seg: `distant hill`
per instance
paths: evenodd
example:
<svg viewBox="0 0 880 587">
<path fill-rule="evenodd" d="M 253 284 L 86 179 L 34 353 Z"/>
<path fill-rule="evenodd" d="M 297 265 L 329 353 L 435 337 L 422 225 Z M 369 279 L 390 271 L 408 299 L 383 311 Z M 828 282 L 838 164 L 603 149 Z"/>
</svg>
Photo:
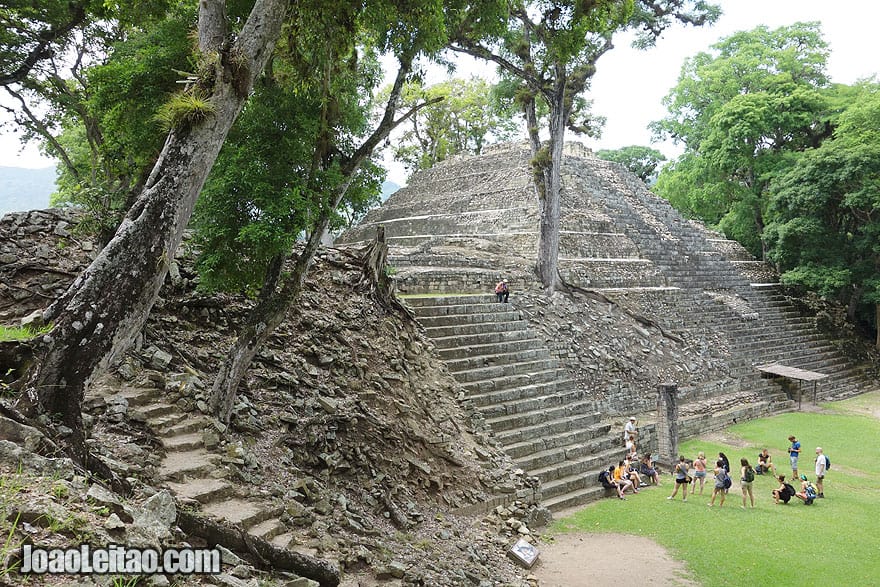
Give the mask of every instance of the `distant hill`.
<svg viewBox="0 0 880 587">
<path fill-rule="evenodd" d="M 381 196 L 381 202 L 385 202 L 391 194 L 399 190 L 401 186 L 393 182 L 387 181 L 382 183 Z"/>
<path fill-rule="evenodd" d="M 0 166 L 0 215 L 14 211 L 24 211 L 36 209 L 48 208 L 50 195 L 55 189 L 55 167 L 32 169 Z"/>
</svg>

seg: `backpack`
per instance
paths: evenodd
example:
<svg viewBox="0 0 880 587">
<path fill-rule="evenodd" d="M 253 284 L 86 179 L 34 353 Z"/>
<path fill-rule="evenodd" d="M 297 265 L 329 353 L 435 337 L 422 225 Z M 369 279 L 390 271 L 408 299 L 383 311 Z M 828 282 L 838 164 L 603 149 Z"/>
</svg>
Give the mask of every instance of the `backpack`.
<svg viewBox="0 0 880 587">
<path fill-rule="evenodd" d="M 827 456 L 826 454 L 825 456 L 824 454 L 826 463 L 825 464 L 825 469 L 828 470 L 831 468 L 831 464 L 830 460 Z"/>
<path fill-rule="evenodd" d="M 746 482 L 753 482 L 755 477 L 755 473 L 753 468 L 751 467 L 747 467 L 745 471 L 744 480 Z"/>
<path fill-rule="evenodd" d="M 724 490 L 729 489 L 732 485 L 732 481 L 729 475 L 725 471 L 723 483 Z"/>
<path fill-rule="evenodd" d="M 817 497 L 817 493 L 815 489 L 812 484 L 808 484 L 805 490 L 806 499 L 805 502 L 806 505 L 811 505 L 816 497 Z"/>
<path fill-rule="evenodd" d="M 784 487 L 786 491 L 786 493 L 790 496 L 794 496 L 796 492 L 793 486 L 787 483 L 784 483 Z"/>
<path fill-rule="evenodd" d="M 613 486 L 609 478 L 610 474 L 607 470 L 603 470 L 598 476 L 598 481 L 606 488 L 612 488 Z"/>
</svg>

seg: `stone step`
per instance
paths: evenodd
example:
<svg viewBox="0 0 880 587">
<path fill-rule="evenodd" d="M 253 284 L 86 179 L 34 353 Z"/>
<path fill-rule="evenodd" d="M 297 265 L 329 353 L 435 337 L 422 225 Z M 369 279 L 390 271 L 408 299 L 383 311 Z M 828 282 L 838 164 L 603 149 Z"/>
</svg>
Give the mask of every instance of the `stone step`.
<svg viewBox="0 0 880 587">
<path fill-rule="evenodd" d="M 617 450 L 621 457 L 625 452 L 620 439 L 616 437 L 612 438 L 606 435 L 600 437 L 600 431 L 606 428 L 603 426 L 592 427 L 596 435 L 588 441 L 545 450 L 533 453 L 527 456 L 516 459 L 517 465 L 532 474 L 539 474 L 532 472 L 542 471 L 566 461 L 574 460 L 599 454 L 605 454 L 613 449 Z"/>
<path fill-rule="evenodd" d="M 490 322 L 425 328 L 426 334 L 433 339 L 438 339 L 451 336 L 460 337 L 471 335 L 489 333 L 506 333 L 528 329 L 528 323 L 522 319 L 518 321 Z"/>
<path fill-rule="evenodd" d="M 496 439 L 504 446 L 520 443 L 528 440 L 562 433 L 568 431 L 583 429 L 599 421 L 599 415 L 594 414 L 578 414 L 547 421 L 534 425 L 506 430 L 495 433 Z"/>
<path fill-rule="evenodd" d="M 482 306 L 492 303 L 496 303 L 496 297 L 490 293 L 488 294 L 462 294 L 424 295 L 403 295 L 397 296 L 401 299 L 409 306 L 414 309 L 429 306 L 442 306 L 471 305 L 478 304 Z"/>
<path fill-rule="evenodd" d="M 287 549 L 291 547 L 295 542 L 295 534 L 288 532 L 286 532 L 273 537 L 269 542 L 278 547 Z"/>
<path fill-rule="evenodd" d="M 528 351 L 546 351 L 543 341 L 537 338 L 527 338 L 522 340 L 507 340 L 497 343 L 482 344 L 440 349 L 437 349 L 439 356 L 445 361 L 450 364 L 459 359 L 476 358 Z"/>
<path fill-rule="evenodd" d="M 505 450 L 510 456 L 516 460 L 544 451 L 562 448 L 567 446 L 585 443 L 609 434 L 612 427 L 610 423 L 600 423 L 590 424 L 574 430 L 568 430 L 554 434 L 545 435 L 506 445 Z M 620 444 L 619 437 L 613 434 L 610 438 Z"/>
<path fill-rule="evenodd" d="M 222 479 L 202 478 L 196 478 L 181 483 L 175 482 L 168 482 L 167 484 L 170 490 L 176 495 L 185 498 L 195 500 L 203 504 L 224 499 L 233 495 L 236 490 L 235 486 Z"/>
<path fill-rule="evenodd" d="M 552 369 L 548 370 L 507 376 L 502 376 L 492 379 L 463 383 L 461 385 L 466 392 L 475 394 L 493 391 L 497 391 L 540 383 L 544 383 L 567 378 L 567 373 L 558 369 Z"/>
<path fill-rule="evenodd" d="M 205 422 L 202 418 L 194 417 L 186 413 L 175 413 L 148 420 L 147 424 L 157 436 L 177 436 L 199 431 L 205 426 Z"/>
<path fill-rule="evenodd" d="M 498 354 L 486 355 L 476 355 L 472 354 L 465 358 L 445 360 L 451 373 L 458 373 L 480 368 L 509 365 L 536 360 L 554 360 L 547 348 L 537 347 L 530 349 L 512 352 L 503 352 Z"/>
<path fill-rule="evenodd" d="M 113 395 L 122 396 L 127 400 L 129 407 L 138 407 L 150 404 L 159 400 L 163 394 L 161 390 L 154 388 L 123 387 L 119 392 Z"/>
<path fill-rule="evenodd" d="M 559 362 L 555 359 L 541 359 L 508 364 L 504 364 L 453 372 L 453 376 L 458 382 L 463 384 L 490 380 L 494 380 L 501 377 L 508 377 L 523 374 L 527 375 L 549 370 L 557 370 L 559 367 Z"/>
<path fill-rule="evenodd" d="M 437 305 L 411 306 L 413 313 L 420 320 L 428 318 L 433 318 L 463 316 L 469 316 L 475 314 L 482 314 L 491 313 L 499 315 L 521 313 L 511 304 L 499 304 L 494 295 L 490 298 L 487 298 L 485 302 L 448 305 Z M 404 298 L 404 301 L 409 305 L 410 298 Z"/>
<path fill-rule="evenodd" d="M 502 417 L 506 415 L 520 414 L 567 404 L 583 400 L 587 395 L 584 390 L 573 387 L 567 391 L 550 393 L 546 395 L 527 398 L 520 398 L 513 401 L 477 407 L 481 414 L 487 419 Z"/>
<path fill-rule="evenodd" d="M 509 341 L 537 340 L 536 335 L 530 329 L 525 329 L 506 332 L 482 332 L 475 334 L 451 336 L 432 338 L 432 340 L 438 349 L 448 349 L 466 347 L 478 345 L 493 344 L 503 343 Z"/>
<path fill-rule="evenodd" d="M 606 491 L 602 485 L 597 480 L 596 485 L 583 488 L 550 498 L 542 499 L 542 505 L 547 508 L 552 512 L 557 512 L 587 504 L 605 497 Z M 599 471 L 596 471 L 597 478 Z"/>
<path fill-rule="evenodd" d="M 159 439 L 163 447 L 167 451 L 175 450 L 176 451 L 183 451 L 197 449 L 203 446 L 202 434 L 197 432 L 172 436 L 164 436 Z"/>
<path fill-rule="evenodd" d="M 565 394 L 576 389 L 576 384 L 574 380 L 566 379 L 555 379 L 548 382 L 519 386 L 501 390 L 484 393 L 476 393 L 468 395 L 468 400 L 478 407 L 486 407 L 496 405 L 502 405 L 519 400 L 526 400 L 536 397 L 541 397 L 556 394 Z"/>
<path fill-rule="evenodd" d="M 142 421 L 159 418 L 159 417 L 176 413 L 180 411 L 178 407 L 162 402 L 153 402 L 139 407 L 131 411 L 138 415 L 138 420 Z"/>
<path fill-rule="evenodd" d="M 541 406 L 528 411 L 487 418 L 486 421 L 495 433 L 516 429 L 528 429 L 534 426 L 568 417 L 579 416 L 595 408 L 595 401 L 591 399 L 571 402 L 550 407 Z"/>
<path fill-rule="evenodd" d="M 445 326 L 457 326 L 469 324 L 479 324 L 493 322 L 509 322 L 522 320 L 522 316 L 521 312 L 513 310 L 506 310 L 511 304 L 496 304 L 499 308 L 498 312 L 487 311 L 476 313 L 433 316 L 417 316 L 418 320 L 426 329 Z"/>
<path fill-rule="evenodd" d="M 158 473 L 161 478 L 171 481 L 182 481 L 187 477 L 193 478 L 206 475 L 217 467 L 220 457 L 201 449 L 188 451 L 173 451 L 166 454 L 159 467 Z"/>
<path fill-rule="evenodd" d="M 269 540 L 286 532 L 287 528 L 278 518 L 271 518 L 247 527 L 247 532 L 252 535 L 262 538 L 265 540 Z"/>
<path fill-rule="evenodd" d="M 255 500 L 249 500 L 241 498 L 230 498 L 222 501 L 216 501 L 206 505 L 203 509 L 204 513 L 227 521 L 234 524 L 239 524 L 243 527 L 248 528 L 253 527 L 265 521 L 278 516 L 284 508 L 271 507 L 266 503 Z"/>
</svg>

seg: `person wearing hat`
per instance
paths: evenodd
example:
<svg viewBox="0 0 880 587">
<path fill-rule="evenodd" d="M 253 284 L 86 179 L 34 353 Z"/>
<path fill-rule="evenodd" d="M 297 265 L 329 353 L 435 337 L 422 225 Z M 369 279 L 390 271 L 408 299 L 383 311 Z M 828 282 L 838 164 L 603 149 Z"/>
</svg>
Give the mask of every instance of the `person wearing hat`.
<svg viewBox="0 0 880 587">
<path fill-rule="evenodd" d="M 631 416 L 625 426 L 624 428 L 623 439 L 625 446 L 631 435 L 633 439 L 634 444 L 638 433 L 636 425 L 636 418 L 633 416 Z"/>
<path fill-rule="evenodd" d="M 498 302 L 508 303 L 509 293 L 509 285 L 507 279 L 503 279 L 503 280 L 496 284 L 494 291 L 497 297 Z"/>
</svg>

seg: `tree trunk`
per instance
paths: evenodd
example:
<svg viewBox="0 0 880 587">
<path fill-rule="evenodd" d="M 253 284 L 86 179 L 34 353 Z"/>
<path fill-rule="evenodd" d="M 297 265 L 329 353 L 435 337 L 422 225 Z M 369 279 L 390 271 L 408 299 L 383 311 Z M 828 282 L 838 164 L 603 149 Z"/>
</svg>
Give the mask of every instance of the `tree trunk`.
<svg viewBox="0 0 880 587">
<path fill-rule="evenodd" d="M 875 344 L 878 350 L 880 350 L 880 302 L 875 304 L 875 318 L 876 338 L 876 342 Z"/>
<path fill-rule="evenodd" d="M 73 431 L 69 440 L 75 456 L 84 459 L 86 455 L 82 427 L 81 402 L 90 383 L 100 372 L 126 351 L 148 317 L 191 215 L 199 193 L 230 128 L 240 111 L 256 76 L 262 70 L 280 32 L 287 4 L 287 0 L 258 0 L 236 42 L 222 54 L 211 96 L 214 110 L 204 121 L 172 130 L 142 194 L 126 216 L 113 238 L 92 263 L 45 313 L 46 320 L 54 323 L 52 331 L 41 339 L 40 359 L 31 371 L 19 404 L 30 415 L 40 412 L 60 415 L 61 421 Z M 218 47 L 201 47 L 204 52 L 213 51 Z"/>
<path fill-rule="evenodd" d="M 405 54 L 400 57 L 400 67 L 390 93 L 383 116 L 376 129 L 341 167 L 343 182 L 337 187 L 332 199 L 322 211 L 307 243 L 296 259 L 294 270 L 285 280 L 280 291 L 276 295 L 265 288 L 260 300 L 249 316 L 244 327 L 218 372 L 212 387 L 210 403 L 212 411 L 217 418 L 228 424 L 238 387 L 252 361 L 262 345 L 276 328 L 282 323 L 290 306 L 298 299 L 321 239 L 329 224 L 330 216 L 339 205 L 363 162 L 372 155 L 374 148 L 400 124 L 412 116 L 420 109 L 439 100 L 430 100 L 414 107 L 401 117 L 395 120 L 394 116 L 406 78 L 411 69 L 414 54 Z"/>
<path fill-rule="evenodd" d="M 264 343 L 272 333 L 284 320 L 290 306 L 298 300 L 322 237 L 329 223 L 330 211 L 324 211 L 304 248 L 297 257 L 292 273 L 285 278 L 279 292 L 265 293 L 249 315 L 247 321 L 218 371 L 211 391 L 211 410 L 217 418 L 228 424 L 230 419 L 238 387 L 252 361 Z"/>
<path fill-rule="evenodd" d="M 565 125 L 565 114 L 562 104 L 562 97 L 560 94 L 555 101 L 550 103 L 549 124 L 550 139 L 547 147 L 549 159 L 544 168 L 545 197 L 541 200 L 537 268 L 538 276 L 543 286 L 551 291 L 556 287 L 558 278 L 559 235 L 561 208 L 561 169 L 563 152 Z"/>
<path fill-rule="evenodd" d="M 181 509 L 178 513 L 177 523 L 185 533 L 203 538 L 207 541 L 208 546 L 222 545 L 241 554 L 255 565 L 264 568 L 269 567 L 276 570 L 291 571 L 301 576 L 317 581 L 321 587 L 337 587 L 340 582 L 340 571 L 336 565 L 328 561 L 316 558 L 291 550 L 279 547 L 261 538 L 248 534 L 239 528 L 227 523 L 208 519 Z"/>
</svg>

